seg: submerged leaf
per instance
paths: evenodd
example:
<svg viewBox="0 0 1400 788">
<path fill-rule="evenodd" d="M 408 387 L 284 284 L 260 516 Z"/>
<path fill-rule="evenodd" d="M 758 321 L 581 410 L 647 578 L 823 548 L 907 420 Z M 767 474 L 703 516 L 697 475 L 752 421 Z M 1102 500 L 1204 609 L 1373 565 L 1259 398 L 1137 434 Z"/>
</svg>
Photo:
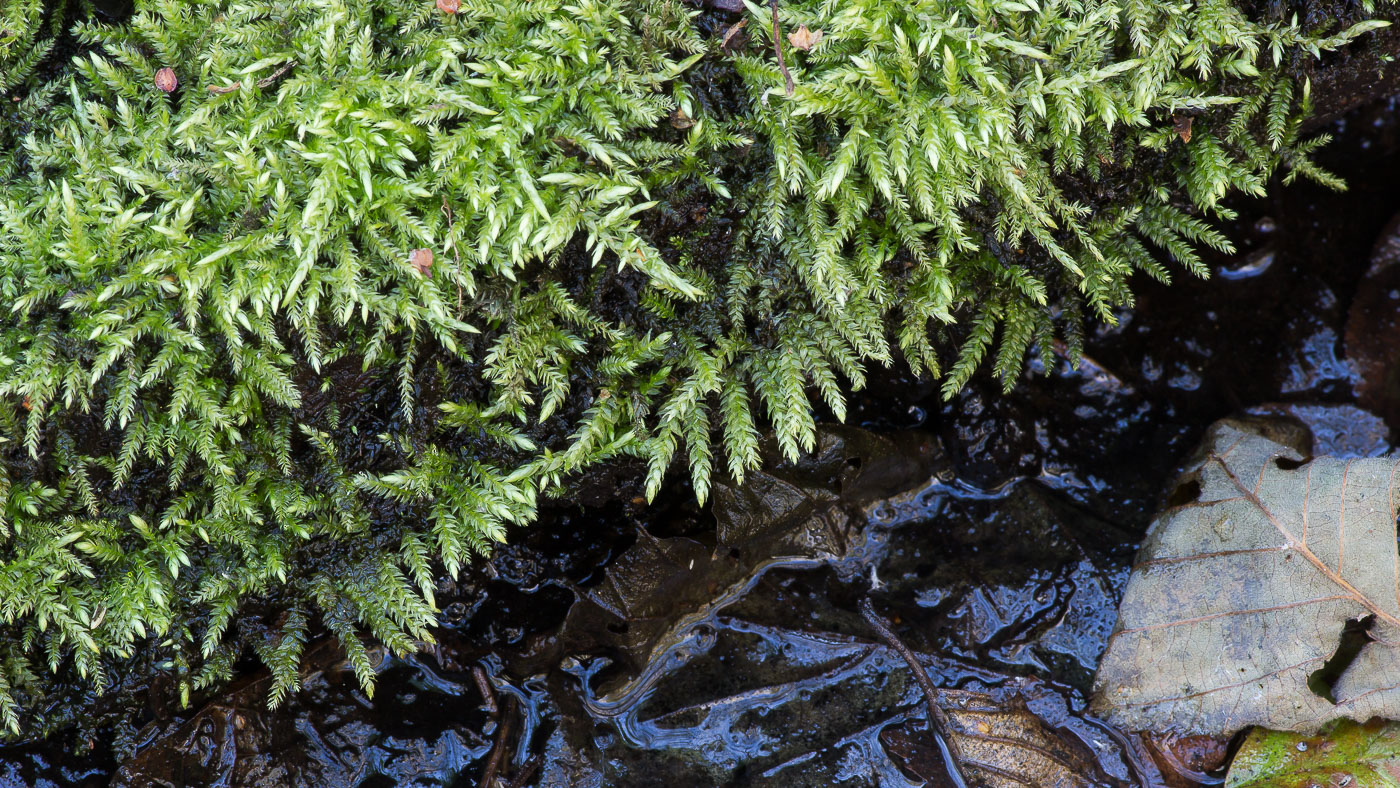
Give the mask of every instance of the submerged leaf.
<svg viewBox="0 0 1400 788">
<path fill-rule="evenodd" d="M 948 715 L 952 727 L 950 733 L 962 758 L 960 766 L 976 784 L 988 788 L 1081 788 L 1118 784 L 1103 775 L 1087 747 L 1068 732 L 1055 729 L 1034 714 L 1020 695 L 1001 698 L 982 692 L 948 689 L 940 691 L 936 702 Z M 948 771 L 926 727 L 908 723 L 882 731 L 880 739 L 887 752 L 903 769 L 935 785 L 942 785 Z"/>
<path fill-rule="evenodd" d="M 1389 458 L 1341 459 L 1323 456 L 1306 463 L 1300 452 L 1254 432 L 1243 422 L 1223 421 L 1212 427 L 1203 455 L 1190 465 L 1174 499 L 1194 498 L 1159 515 L 1141 549 L 1120 608 L 1119 619 L 1096 678 L 1094 707 L 1112 722 L 1128 730 L 1167 730 L 1196 733 L 1226 733 L 1252 725 L 1308 732 L 1333 719 L 1393 716 L 1400 707 L 1400 594 L 1400 560 L 1396 551 L 1395 488 L 1400 462 Z M 1349 621 L 1369 621 L 1371 638 L 1330 686 L 1335 702 L 1309 689 L 1309 678 L 1333 657 Z"/>
</svg>

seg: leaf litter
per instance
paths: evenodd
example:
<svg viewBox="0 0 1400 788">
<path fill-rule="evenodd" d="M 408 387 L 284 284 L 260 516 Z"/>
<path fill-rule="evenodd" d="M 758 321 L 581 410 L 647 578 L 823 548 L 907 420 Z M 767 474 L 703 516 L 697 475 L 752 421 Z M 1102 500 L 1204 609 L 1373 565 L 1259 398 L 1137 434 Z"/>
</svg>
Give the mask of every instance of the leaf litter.
<svg viewBox="0 0 1400 788">
<path fill-rule="evenodd" d="M 1128 730 L 1157 730 L 1226 735 L 1250 726 L 1309 732 L 1338 717 L 1362 721 L 1400 710 L 1400 557 L 1396 550 L 1397 459 L 1306 457 L 1307 448 L 1261 433 L 1258 424 L 1227 420 L 1212 426 L 1202 451 L 1188 466 L 1180 486 L 1190 499 L 1163 512 L 1150 529 L 1124 593 L 1117 625 L 1098 670 L 1093 706 L 1111 722 Z M 1332 659 L 1349 622 L 1369 622 L 1369 639 L 1330 684 L 1330 698 L 1309 688 L 1309 680 Z"/>
</svg>

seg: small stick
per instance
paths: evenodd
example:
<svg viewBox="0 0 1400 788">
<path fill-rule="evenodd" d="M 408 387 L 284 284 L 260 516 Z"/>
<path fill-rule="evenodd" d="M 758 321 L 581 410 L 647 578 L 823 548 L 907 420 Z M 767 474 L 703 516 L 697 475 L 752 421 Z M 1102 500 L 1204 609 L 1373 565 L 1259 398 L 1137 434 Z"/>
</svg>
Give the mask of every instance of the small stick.
<svg viewBox="0 0 1400 788">
<path fill-rule="evenodd" d="M 293 60 L 284 65 L 272 74 L 256 83 L 261 89 L 269 86 L 295 66 L 297 65 L 297 61 Z"/>
<path fill-rule="evenodd" d="M 489 713 L 494 714 L 498 713 L 499 709 L 493 688 L 483 668 L 478 665 L 472 668 L 472 675 L 483 698 L 484 703 Z"/>
<path fill-rule="evenodd" d="M 494 788 L 497 775 L 504 760 L 509 737 L 513 732 L 515 717 L 513 710 L 512 696 L 507 696 L 507 702 L 500 719 L 497 737 L 486 766 L 480 784 L 480 788 Z"/>
<path fill-rule="evenodd" d="M 462 272 L 460 253 L 455 238 L 452 241 L 452 249 L 457 266 L 457 296 L 458 317 L 462 317 L 463 299 L 463 289 L 460 280 Z M 451 233 L 454 228 L 453 216 L 453 212 L 445 196 L 443 198 L 442 209 L 446 217 L 448 224 L 448 232 Z"/>
<path fill-rule="evenodd" d="M 538 770 L 541 764 L 541 756 L 537 754 L 530 758 L 517 776 L 509 783 L 509 788 L 523 788 L 526 784 L 535 774 Z"/>
<path fill-rule="evenodd" d="M 781 33 L 778 12 L 778 0 L 770 0 L 770 4 L 772 19 L 772 31 L 774 42 L 774 47 L 779 67 L 785 79 L 786 95 L 791 98 L 794 94 L 795 86 L 794 81 L 786 65 L 781 45 Z"/>
<path fill-rule="evenodd" d="M 935 741 L 943 757 L 949 776 L 958 788 L 969 788 L 961 767 L 961 760 L 956 743 L 950 735 L 951 725 L 946 713 L 936 704 L 937 690 L 914 652 L 899 639 L 888 622 L 876 613 L 869 597 L 860 600 L 859 607 L 862 617 L 877 633 L 886 644 L 900 655 L 908 665 L 916 681 L 924 693 L 930 716 L 929 721 Z"/>
<path fill-rule="evenodd" d="M 269 86 L 296 65 L 298 61 L 291 61 L 280 68 L 272 74 L 256 83 L 258 87 L 265 88 Z M 212 93 L 219 94 L 226 94 L 234 92 L 242 87 L 242 81 L 237 81 L 227 86 L 221 86 L 211 85 L 207 86 L 207 90 Z"/>
</svg>

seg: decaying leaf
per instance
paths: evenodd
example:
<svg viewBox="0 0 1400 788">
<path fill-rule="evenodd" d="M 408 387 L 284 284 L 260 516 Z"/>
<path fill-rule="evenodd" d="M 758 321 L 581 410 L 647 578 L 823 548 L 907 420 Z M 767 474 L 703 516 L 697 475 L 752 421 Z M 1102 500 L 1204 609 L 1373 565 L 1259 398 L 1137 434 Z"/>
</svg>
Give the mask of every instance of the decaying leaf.
<svg viewBox="0 0 1400 788">
<path fill-rule="evenodd" d="M 459 0 L 436 0 L 436 7 L 445 14 L 453 15 L 458 12 L 460 7 Z"/>
<path fill-rule="evenodd" d="M 434 260 L 434 255 L 431 249 L 423 248 L 419 248 L 413 250 L 410 254 L 409 262 L 419 273 L 425 276 L 431 276 L 431 271 Z"/>
<path fill-rule="evenodd" d="M 748 39 L 744 29 L 748 21 L 746 17 L 728 28 L 723 35 L 721 42 L 721 48 L 726 51 L 730 52 L 737 51 L 742 48 Z"/>
<path fill-rule="evenodd" d="M 155 75 L 154 82 L 157 88 L 167 93 L 172 92 L 178 87 L 178 80 L 173 69 L 166 67 L 158 70 Z"/>
<path fill-rule="evenodd" d="M 968 779 L 988 788 L 1075 788 L 1116 784 L 1102 773 L 1086 746 L 1070 735 L 1054 730 L 1028 709 L 1024 700 L 1018 696 L 1002 700 L 984 693 L 952 689 L 939 691 L 938 704 L 946 713 L 951 724 L 950 734 L 962 759 L 960 766 Z M 925 727 L 907 724 L 882 731 L 880 739 L 888 754 L 904 770 L 937 786 L 946 773 L 943 760 Z"/>
<path fill-rule="evenodd" d="M 683 130 L 691 127 L 695 125 L 695 120 L 686 114 L 684 110 L 678 107 L 670 117 L 670 123 L 674 128 Z"/>
<path fill-rule="evenodd" d="M 927 477 L 931 447 L 912 451 L 896 441 L 852 428 L 826 427 L 819 432 L 816 450 L 800 464 L 751 473 L 742 485 L 717 483 L 714 492 L 715 544 L 710 547 L 687 537 L 658 538 L 642 530 L 635 544 L 611 562 L 602 580 L 586 589 L 570 609 L 560 639 L 581 652 L 602 646 L 637 667 L 642 666 L 657 644 L 677 639 L 677 632 L 688 632 L 703 612 L 732 601 L 724 590 L 742 588 L 773 565 L 819 564 L 847 551 L 860 519 L 853 506 L 911 485 L 914 480 Z M 776 444 L 765 441 L 766 456 L 776 456 Z M 917 446 L 926 442 L 916 434 L 911 436 Z"/>
<path fill-rule="evenodd" d="M 1158 774 L 1155 779 L 1143 780 L 1148 785 L 1160 784 L 1166 788 L 1198 788 L 1203 784 L 1211 784 L 1218 781 L 1211 775 L 1229 762 L 1229 739 L 1225 737 L 1207 736 L 1178 737 L 1173 735 L 1145 732 L 1137 734 L 1133 742 L 1141 760 L 1148 761 L 1157 768 Z"/>
<path fill-rule="evenodd" d="M 1391 423 L 1400 423 L 1400 364 L 1394 364 L 1395 348 L 1400 342 L 1400 320 L 1396 319 L 1396 300 L 1390 295 L 1400 289 L 1400 214 L 1396 214 L 1382 232 L 1372 252 L 1369 268 L 1356 288 L 1347 319 L 1344 348 L 1348 364 L 1356 373 L 1354 384 L 1359 403 Z"/>
<path fill-rule="evenodd" d="M 803 25 L 796 30 L 788 34 L 787 38 L 792 46 L 797 49 L 805 51 L 810 50 L 819 44 L 824 35 L 823 31 L 819 30 L 814 31 Z"/>
<path fill-rule="evenodd" d="M 112 778 L 110 788 L 144 788 L 180 785 L 268 786 L 273 785 L 328 788 L 359 784 L 363 762 L 370 756 L 363 738 L 345 733 L 368 722 L 364 719 L 347 718 L 345 707 L 325 702 L 354 670 L 333 638 L 322 638 L 308 644 L 302 658 L 303 690 L 277 709 L 268 709 L 266 701 L 274 679 L 265 671 L 239 679 L 217 692 L 194 713 L 151 722 L 143 731 L 144 741 L 136 753 L 126 758 Z M 372 652 L 378 668 L 388 665 L 384 651 Z M 335 739 L 338 747 L 316 747 L 323 737 Z M 396 743 L 408 752 L 413 743 Z"/>
<path fill-rule="evenodd" d="M 1234 758 L 1227 776 L 1226 788 L 1290 788 L 1313 785 L 1323 788 L 1400 788 L 1400 723 L 1375 721 L 1364 725 L 1347 720 L 1329 726 L 1318 735 L 1311 737 L 1259 728 L 1251 732 Z"/>
<path fill-rule="evenodd" d="M 1310 732 L 1332 719 L 1394 716 L 1400 709 L 1400 561 L 1396 547 L 1396 482 L 1400 461 L 1388 458 L 1341 459 L 1323 456 L 1308 462 L 1300 451 L 1260 435 L 1244 422 L 1222 421 L 1212 427 L 1201 455 L 1189 465 L 1174 500 L 1194 499 L 1163 512 L 1152 525 L 1126 589 L 1116 625 L 1096 677 L 1094 709 L 1124 729 L 1223 734 L 1252 725 Z M 1369 622 L 1371 638 L 1330 687 L 1336 703 L 1309 690 L 1309 677 L 1332 657 L 1350 620 Z"/>
<path fill-rule="evenodd" d="M 1173 116 L 1173 131 L 1184 143 L 1190 141 L 1192 134 L 1193 116 Z"/>
</svg>

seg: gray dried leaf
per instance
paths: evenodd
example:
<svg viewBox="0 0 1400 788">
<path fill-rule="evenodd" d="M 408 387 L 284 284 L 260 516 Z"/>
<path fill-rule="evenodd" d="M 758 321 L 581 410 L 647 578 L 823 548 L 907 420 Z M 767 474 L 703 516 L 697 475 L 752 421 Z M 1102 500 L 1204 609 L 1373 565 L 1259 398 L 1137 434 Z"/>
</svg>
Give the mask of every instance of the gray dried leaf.
<svg viewBox="0 0 1400 788">
<path fill-rule="evenodd" d="M 1094 709 L 1121 728 L 1224 735 L 1251 725 L 1310 732 L 1332 719 L 1400 715 L 1400 565 L 1396 544 L 1396 458 L 1317 458 L 1307 463 L 1298 451 L 1254 432 L 1241 422 L 1225 421 L 1213 426 L 1203 454 L 1189 467 L 1181 489 L 1200 490 L 1193 501 L 1164 511 L 1153 524 L 1126 588 L 1117 623 L 1096 677 Z M 1371 621 L 1371 638 L 1331 687 L 1335 703 L 1311 691 L 1307 680 L 1334 654 L 1349 619 Z"/>
</svg>

